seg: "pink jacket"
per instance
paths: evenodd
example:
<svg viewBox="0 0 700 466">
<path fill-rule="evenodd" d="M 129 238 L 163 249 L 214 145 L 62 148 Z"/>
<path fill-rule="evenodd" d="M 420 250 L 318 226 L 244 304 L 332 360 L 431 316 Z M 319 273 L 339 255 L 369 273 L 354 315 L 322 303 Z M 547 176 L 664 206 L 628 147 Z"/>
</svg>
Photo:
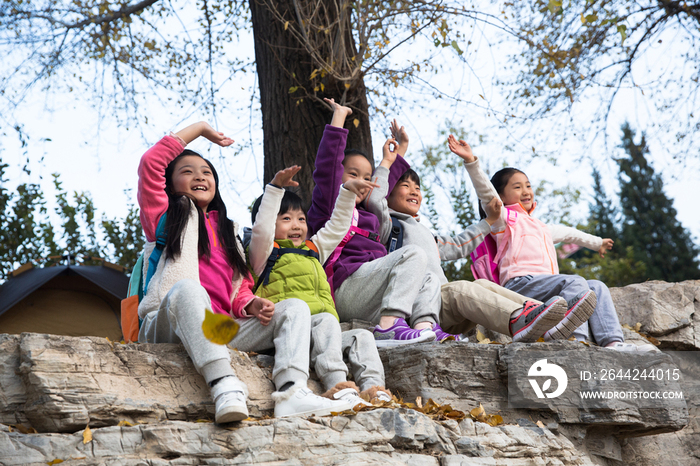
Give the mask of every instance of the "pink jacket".
<svg viewBox="0 0 700 466">
<path fill-rule="evenodd" d="M 189 258 L 184 252 L 177 261 L 166 260 L 163 254 L 158 268 L 168 267 L 176 271 L 184 266 L 191 268 L 190 263 L 199 270 L 191 270 L 189 274 L 174 273 L 185 278 L 198 277 L 200 283 L 207 291 L 212 302 L 212 310 L 217 313 L 231 314 L 235 317 L 247 317 L 244 308 L 254 297 L 250 287 L 240 286 L 242 280 L 253 280 L 247 270 L 243 277 L 235 273 L 230 266 L 216 234 L 218 226 L 218 211 L 207 212 L 205 223 L 211 248 L 211 258 L 207 259 L 203 257 Z M 168 197 L 165 191 L 165 171 L 169 163 L 183 151 L 183 144 L 176 137 L 166 136 L 142 156 L 138 170 L 139 179 L 137 197 L 140 208 L 140 218 L 148 244 L 155 242 L 155 234 L 160 217 L 168 210 Z M 156 272 L 153 280 L 158 280 L 165 274 Z M 232 304 L 238 294 L 242 295 L 236 301 L 237 307 Z M 149 295 L 151 289 L 149 284 Z M 170 281 L 178 278 L 174 277 Z"/>
<path fill-rule="evenodd" d="M 502 210 L 501 220 L 505 222 L 496 222 L 492 227 L 492 234 L 497 243 L 498 253 L 495 260 L 499 265 L 500 274 L 499 279 L 501 284 L 505 284 L 512 278 L 528 275 L 546 274 L 550 275 L 559 273 L 557 258 L 554 245 L 560 242 L 577 244 L 593 250 L 599 249 L 602 244 L 602 238 L 585 233 L 573 228 L 561 225 L 548 225 L 530 215 L 536 206 L 536 202 L 528 213 L 519 203 L 514 205 L 505 206 Z"/>
</svg>

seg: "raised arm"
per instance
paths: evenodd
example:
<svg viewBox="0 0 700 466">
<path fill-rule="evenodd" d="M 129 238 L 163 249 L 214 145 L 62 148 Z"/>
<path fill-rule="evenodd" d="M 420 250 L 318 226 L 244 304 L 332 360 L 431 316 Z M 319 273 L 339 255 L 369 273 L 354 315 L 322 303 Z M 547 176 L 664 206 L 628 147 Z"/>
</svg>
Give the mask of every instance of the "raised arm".
<svg viewBox="0 0 700 466">
<path fill-rule="evenodd" d="M 354 187 L 355 182 L 370 183 L 364 180 L 348 180 L 340 189 L 330 220 L 314 235 L 309 239 L 317 246 L 319 254 L 319 260 L 323 265 L 348 232 L 352 223 L 352 218 L 355 207 L 355 201 L 356 197 L 359 193 L 359 188 Z M 346 189 L 346 186 L 354 188 L 354 190 Z"/>
<path fill-rule="evenodd" d="M 252 229 L 252 234 L 248 254 L 250 265 L 256 276 L 260 276 L 264 270 L 269 256 L 274 246 L 277 217 L 284 194 L 284 187 L 299 185 L 292 178 L 302 168 L 296 165 L 277 172 L 271 183 L 266 186 Z"/>
<path fill-rule="evenodd" d="M 377 185 L 372 191 L 366 202 L 366 208 L 379 219 L 380 225 L 380 239 L 383 244 L 389 239 L 391 231 L 392 224 L 387 201 L 387 197 L 390 192 L 390 174 L 401 172 L 398 176 L 393 176 L 393 185 L 406 170 L 408 165 L 402 157 L 398 156 L 396 148 L 397 146 L 395 139 L 388 139 L 385 143 L 383 150 L 383 159 L 379 166 L 375 171 L 373 177 Z M 399 160 L 396 170 L 391 170 L 397 160 Z"/>
<path fill-rule="evenodd" d="M 329 106 L 333 112 L 333 116 L 330 125 L 339 128 L 343 128 L 346 118 L 352 113 L 352 109 L 335 102 L 334 99 L 323 98 L 324 100 Z"/>
<path fill-rule="evenodd" d="M 553 241 L 556 244 L 561 242 L 566 243 L 572 243 L 598 252 L 602 256 L 604 252 L 603 248 L 610 249 L 612 246 L 612 240 L 607 241 L 600 237 L 586 233 L 574 228 L 562 225 L 547 225 L 548 228 Z"/>
<path fill-rule="evenodd" d="M 224 135 L 224 133 L 216 131 L 209 123 L 202 121 L 201 122 L 195 123 L 175 133 L 176 136 L 180 138 L 186 145 L 201 136 L 211 141 L 213 143 L 225 147 L 229 146 L 234 143 L 234 140 Z"/>
</svg>

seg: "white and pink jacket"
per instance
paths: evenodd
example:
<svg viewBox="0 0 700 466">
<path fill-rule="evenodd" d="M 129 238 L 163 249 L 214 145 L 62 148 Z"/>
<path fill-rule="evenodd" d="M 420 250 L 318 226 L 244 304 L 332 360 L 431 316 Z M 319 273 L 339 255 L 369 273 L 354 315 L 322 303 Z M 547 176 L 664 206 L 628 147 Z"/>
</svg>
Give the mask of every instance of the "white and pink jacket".
<svg viewBox="0 0 700 466">
<path fill-rule="evenodd" d="M 550 274 L 558 274 L 559 270 L 554 245 L 558 243 L 573 243 L 592 250 L 598 250 L 602 245 L 602 238 L 582 232 L 574 228 L 562 225 L 548 225 L 531 216 L 536 206 L 534 201 L 533 206 L 528 213 L 520 203 L 506 206 L 501 210 L 501 219 L 491 226 L 491 233 L 497 244 L 498 252 L 496 259 L 500 270 L 499 281 L 503 285 L 513 278 L 527 275 Z M 478 158 L 475 162 L 465 164 L 482 206 L 486 204 L 498 194 L 485 173 L 480 170 Z"/>
<path fill-rule="evenodd" d="M 244 308 L 254 297 L 249 287 L 240 287 L 242 280 L 252 280 L 248 272 L 243 276 L 232 271 L 218 237 L 218 211 L 209 211 L 206 216 L 206 225 L 211 251 L 210 259 L 200 258 L 198 252 L 199 219 L 196 207 L 191 205 L 189 218 L 181 239 L 181 255 L 175 260 L 166 259 L 163 254 L 149 285 L 148 292 L 139 305 L 139 317 L 144 318 L 147 313 L 157 310 L 162 300 L 173 285 L 183 279 L 191 279 L 200 283 L 206 290 L 212 302 L 212 311 L 216 313 L 230 314 L 236 317 L 247 317 Z M 155 246 L 155 238 L 158 221 L 168 207 L 168 197 L 165 191 L 165 171 L 169 163 L 177 157 L 184 149 L 183 143 L 178 137 L 166 136 L 142 156 L 138 170 L 139 179 L 137 197 L 140 208 L 140 217 L 147 241 L 144 249 L 145 257 L 149 257 Z M 148 261 L 144 261 L 144 277 L 147 273 Z M 240 291 L 243 295 L 233 303 L 234 299 Z M 234 223 L 234 235 L 239 227 Z M 239 249 L 243 255 L 242 247 L 239 243 Z"/>
</svg>

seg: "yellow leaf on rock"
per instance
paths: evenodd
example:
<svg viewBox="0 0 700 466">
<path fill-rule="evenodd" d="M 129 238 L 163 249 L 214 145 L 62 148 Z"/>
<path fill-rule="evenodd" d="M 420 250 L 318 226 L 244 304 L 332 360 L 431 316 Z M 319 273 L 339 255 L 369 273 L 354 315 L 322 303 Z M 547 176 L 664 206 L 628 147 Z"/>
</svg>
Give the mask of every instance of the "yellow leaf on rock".
<svg viewBox="0 0 700 466">
<path fill-rule="evenodd" d="M 52 461 L 47 463 L 49 466 L 61 463 L 64 461 L 60 459 L 55 459 Z"/>
<path fill-rule="evenodd" d="M 418 408 L 422 408 L 422 397 L 418 396 L 416 399 L 416 405 Z"/>
<path fill-rule="evenodd" d="M 476 337 L 477 341 L 480 342 L 486 339 L 485 335 L 478 329 L 477 328 Z"/>
<path fill-rule="evenodd" d="M 238 331 L 240 325 L 233 319 L 227 315 L 214 313 L 209 309 L 205 309 L 205 318 L 202 324 L 202 329 L 206 338 L 214 343 L 224 345 L 228 343 L 234 338 Z"/>
<path fill-rule="evenodd" d="M 634 328 L 635 331 L 638 332 L 642 329 L 641 328 L 642 324 L 639 322 L 637 322 Z"/>
<path fill-rule="evenodd" d="M 83 443 L 85 444 L 91 442 L 93 439 L 92 433 L 90 428 L 89 427 L 87 425 L 83 433 Z"/>
<path fill-rule="evenodd" d="M 128 426 L 128 427 L 132 427 L 135 425 L 130 422 L 125 420 L 121 420 L 118 424 L 119 427 Z"/>
<path fill-rule="evenodd" d="M 536 423 L 537 426 L 541 428 L 545 428 L 545 427 L 544 423 L 540 420 L 539 419 Z"/>
</svg>

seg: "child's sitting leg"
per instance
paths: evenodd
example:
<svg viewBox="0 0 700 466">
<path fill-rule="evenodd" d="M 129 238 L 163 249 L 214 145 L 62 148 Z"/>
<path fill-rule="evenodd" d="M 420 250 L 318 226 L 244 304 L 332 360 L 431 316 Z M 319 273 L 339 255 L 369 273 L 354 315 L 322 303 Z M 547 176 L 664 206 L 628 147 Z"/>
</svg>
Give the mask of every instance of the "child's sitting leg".
<svg viewBox="0 0 700 466">
<path fill-rule="evenodd" d="M 343 354 L 341 344 L 342 339 L 340 325 L 334 316 L 326 312 L 322 312 L 311 316 L 311 362 L 317 375 L 321 380 L 326 390 L 323 396 L 332 400 L 339 400 L 347 403 L 346 409 L 351 409 L 358 404 L 367 404 L 359 397 L 359 390 L 354 382 L 347 380 L 347 367 L 343 360 Z"/>
<path fill-rule="evenodd" d="M 347 402 L 333 401 L 316 395 L 307 387 L 309 363 L 310 331 L 310 313 L 307 303 L 297 299 L 288 299 L 275 304 L 275 311 L 269 324 L 264 327 L 256 318 L 236 319 L 240 326 L 239 332 L 229 345 L 241 351 L 260 351 L 275 347 L 275 360 L 272 375 L 272 380 L 277 390 L 272 395 L 275 405 L 275 417 L 300 416 L 314 414 L 320 416 L 347 409 Z"/>
<path fill-rule="evenodd" d="M 368 320 L 377 326 L 374 331 L 377 346 L 391 346 L 435 340 L 435 334 L 430 330 L 437 321 L 440 301 L 440 285 L 434 274 L 428 274 L 426 270 L 427 260 L 424 251 L 417 246 L 409 245 L 384 257 L 365 263 L 344 281 L 335 294 L 337 309 L 342 321 L 350 321 L 354 319 Z"/>
<path fill-rule="evenodd" d="M 567 300 L 569 309 L 566 315 L 573 315 L 578 308 L 589 308 L 588 317 L 580 321 L 566 319 L 545 334 L 545 341 L 560 339 L 568 339 L 572 332 L 578 340 L 585 341 L 588 337 L 585 324 L 587 320 L 594 322 L 590 327 L 594 341 L 602 346 L 625 351 L 650 351 L 654 349 L 653 345 L 646 345 L 640 346 L 624 344 L 622 333 L 612 299 L 607 288 L 602 282 L 596 281 L 589 282 L 581 276 L 557 274 L 558 275 L 540 275 L 517 277 L 512 279 L 506 284 L 506 288 L 539 299 L 547 299 L 552 294 L 558 294 Z M 597 294 L 592 288 L 594 287 L 601 292 L 601 300 L 597 300 Z M 595 334 L 602 331 L 602 335 Z"/>
<path fill-rule="evenodd" d="M 450 282 L 442 286 L 442 305 L 440 313 L 440 323 L 446 331 L 454 333 L 465 333 L 477 324 L 506 335 L 512 336 L 514 342 L 533 342 L 538 340 L 543 334 L 561 321 L 567 310 L 566 301 L 558 296 L 554 296 L 545 303 L 535 301 L 504 288 L 485 280 L 476 280 L 475 282 L 463 281 Z"/>
<path fill-rule="evenodd" d="M 211 387 L 211 394 L 216 406 L 215 421 L 221 423 L 239 421 L 248 417 L 246 403 L 247 389 L 245 384 L 237 378 L 231 366 L 229 351 L 225 346 L 213 343 L 204 337 L 202 329 L 206 308 L 211 308 L 211 302 L 208 293 L 200 284 L 193 280 L 180 280 L 173 286 L 162 301 L 159 310 L 148 313 L 140 327 L 139 342 L 158 343 L 182 343 L 187 351 L 197 370 Z"/>
<path fill-rule="evenodd" d="M 385 377 L 383 364 L 379 356 L 372 333 L 363 329 L 353 329 L 342 333 L 342 344 L 343 354 L 347 360 L 354 379 L 361 389 L 361 396 L 372 403 L 392 401 L 392 393 L 385 387 Z"/>
</svg>

